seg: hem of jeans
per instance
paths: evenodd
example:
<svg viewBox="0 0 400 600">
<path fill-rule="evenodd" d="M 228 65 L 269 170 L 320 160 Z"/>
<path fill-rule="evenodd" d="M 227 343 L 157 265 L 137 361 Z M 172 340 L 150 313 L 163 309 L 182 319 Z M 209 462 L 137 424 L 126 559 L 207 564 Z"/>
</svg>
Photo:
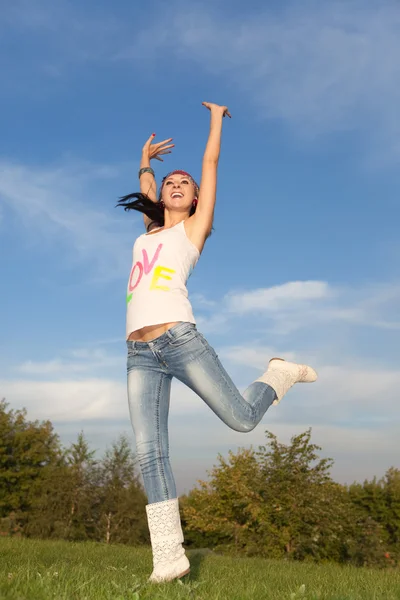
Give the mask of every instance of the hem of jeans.
<svg viewBox="0 0 400 600">
<path fill-rule="evenodd" d="M 168 499 L 155 502 L 152 502 L 147 505 L 148 506 L 152 505 L 151 506 L 164 504 L 168 502 L 177 501 L 179 505 L 179 500 L 177 496 L 175 497 Z"/>
<path fill-rule="evenodd" d="M 271 390 L 274 394 L 275 397 L 272 400 L 265 409 L 261 415 L 258 419 L 253 421 L 254 426 L 258 425 L 268 410 L 270 408 L 277 397 L 276 391 L 269 384 L 265 384 L 265 386 Z M 260 404 L 262 404 L 263 399 L 266 394 L 267 394 L 269 390 L 263 389 L 265 390 L 260 391 L 256 398 L 254 405 L 252 405 L 253 410 L 256 404 L 258 407 L 258 413 L 260 412 L 259 409 Z"/>
</svg>

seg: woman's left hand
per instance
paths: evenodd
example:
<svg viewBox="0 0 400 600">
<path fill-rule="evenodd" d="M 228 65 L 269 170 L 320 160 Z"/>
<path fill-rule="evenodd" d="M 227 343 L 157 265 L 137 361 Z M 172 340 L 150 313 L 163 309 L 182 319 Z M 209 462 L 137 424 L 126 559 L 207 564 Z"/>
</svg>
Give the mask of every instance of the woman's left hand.
<svg viewBox="0 0 400 600">
<path fill-rule="evenodd" d="M 171 149 L 175 145 L 170 143 L 173 138 L 169 138 L 160 142 L 153 144 L 153 142 L 156 134 L 152 134 L 143 147 L 142 151 L 142 155 L 149 161 L 153 159 L 163 162 L 162 155 L 171 154 Z"/>
<path fill-rule="evenodd" d="M 229 111 L 227 106 L 223 106 L 215 104 L 216 103 L 203 102 L 202 105 L 209 109 L 212 112 L 218 112 L 222 113 L 222 117 L 229 116 L 227 117 L 231 118 L 231 115 Z"/>
</svg>

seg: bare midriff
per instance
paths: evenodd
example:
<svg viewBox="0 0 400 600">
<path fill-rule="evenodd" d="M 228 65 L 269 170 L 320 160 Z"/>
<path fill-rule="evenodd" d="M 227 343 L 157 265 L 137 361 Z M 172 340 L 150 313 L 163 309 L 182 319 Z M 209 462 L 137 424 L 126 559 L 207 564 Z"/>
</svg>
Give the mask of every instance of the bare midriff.
<svg viewBox="0 0 400 600">
<path fill-rule="evenodd" d="M 128 338 L 128 341 L 137 341 L 148 342 L 153 340 L 157 338 L 163 334 L 168 330 L 177 324 L 177 322 L 171 322 L 157 325 L 147 326 L 137 330 L 131 333 Z"/>
</svg>

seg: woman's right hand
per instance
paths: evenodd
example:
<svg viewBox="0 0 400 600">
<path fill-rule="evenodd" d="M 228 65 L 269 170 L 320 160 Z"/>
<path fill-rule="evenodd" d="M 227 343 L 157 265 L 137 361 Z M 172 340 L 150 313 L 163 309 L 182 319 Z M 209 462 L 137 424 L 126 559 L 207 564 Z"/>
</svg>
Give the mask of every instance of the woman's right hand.
<svg viewBox="0 0 400 600">
<path fill-rule="evenodd" d="M 173 138 L 169 138 L 158 143 L 153 144 L 153 142 L 156 134 L 152 134 L 143 147 L 142 152 L 143 158 L 147 158 L 149 162 L 152 158 L 163 162 L 162 156 L 171 153 L 171 149 L 175 145 L 170 143 Z"/>
</svg>

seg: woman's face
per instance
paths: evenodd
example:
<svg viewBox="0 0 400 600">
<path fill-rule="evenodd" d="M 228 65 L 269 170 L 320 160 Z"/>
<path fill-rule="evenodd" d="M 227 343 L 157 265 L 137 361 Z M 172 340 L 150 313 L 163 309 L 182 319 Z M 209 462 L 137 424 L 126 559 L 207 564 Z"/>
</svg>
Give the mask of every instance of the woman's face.
<svg viewBox="0 0 400 600">
<path fill-rule="evenodd" d="M 180 174 L 172 174 L 164 181 L 162 189 L 162 194 L 161 198 L 166 208 L 171 210 L 183 210 L 190 211 L 190 209 L 196 196 L 196 189 L 192 179 L 190 177 Z"/>
</svg>

